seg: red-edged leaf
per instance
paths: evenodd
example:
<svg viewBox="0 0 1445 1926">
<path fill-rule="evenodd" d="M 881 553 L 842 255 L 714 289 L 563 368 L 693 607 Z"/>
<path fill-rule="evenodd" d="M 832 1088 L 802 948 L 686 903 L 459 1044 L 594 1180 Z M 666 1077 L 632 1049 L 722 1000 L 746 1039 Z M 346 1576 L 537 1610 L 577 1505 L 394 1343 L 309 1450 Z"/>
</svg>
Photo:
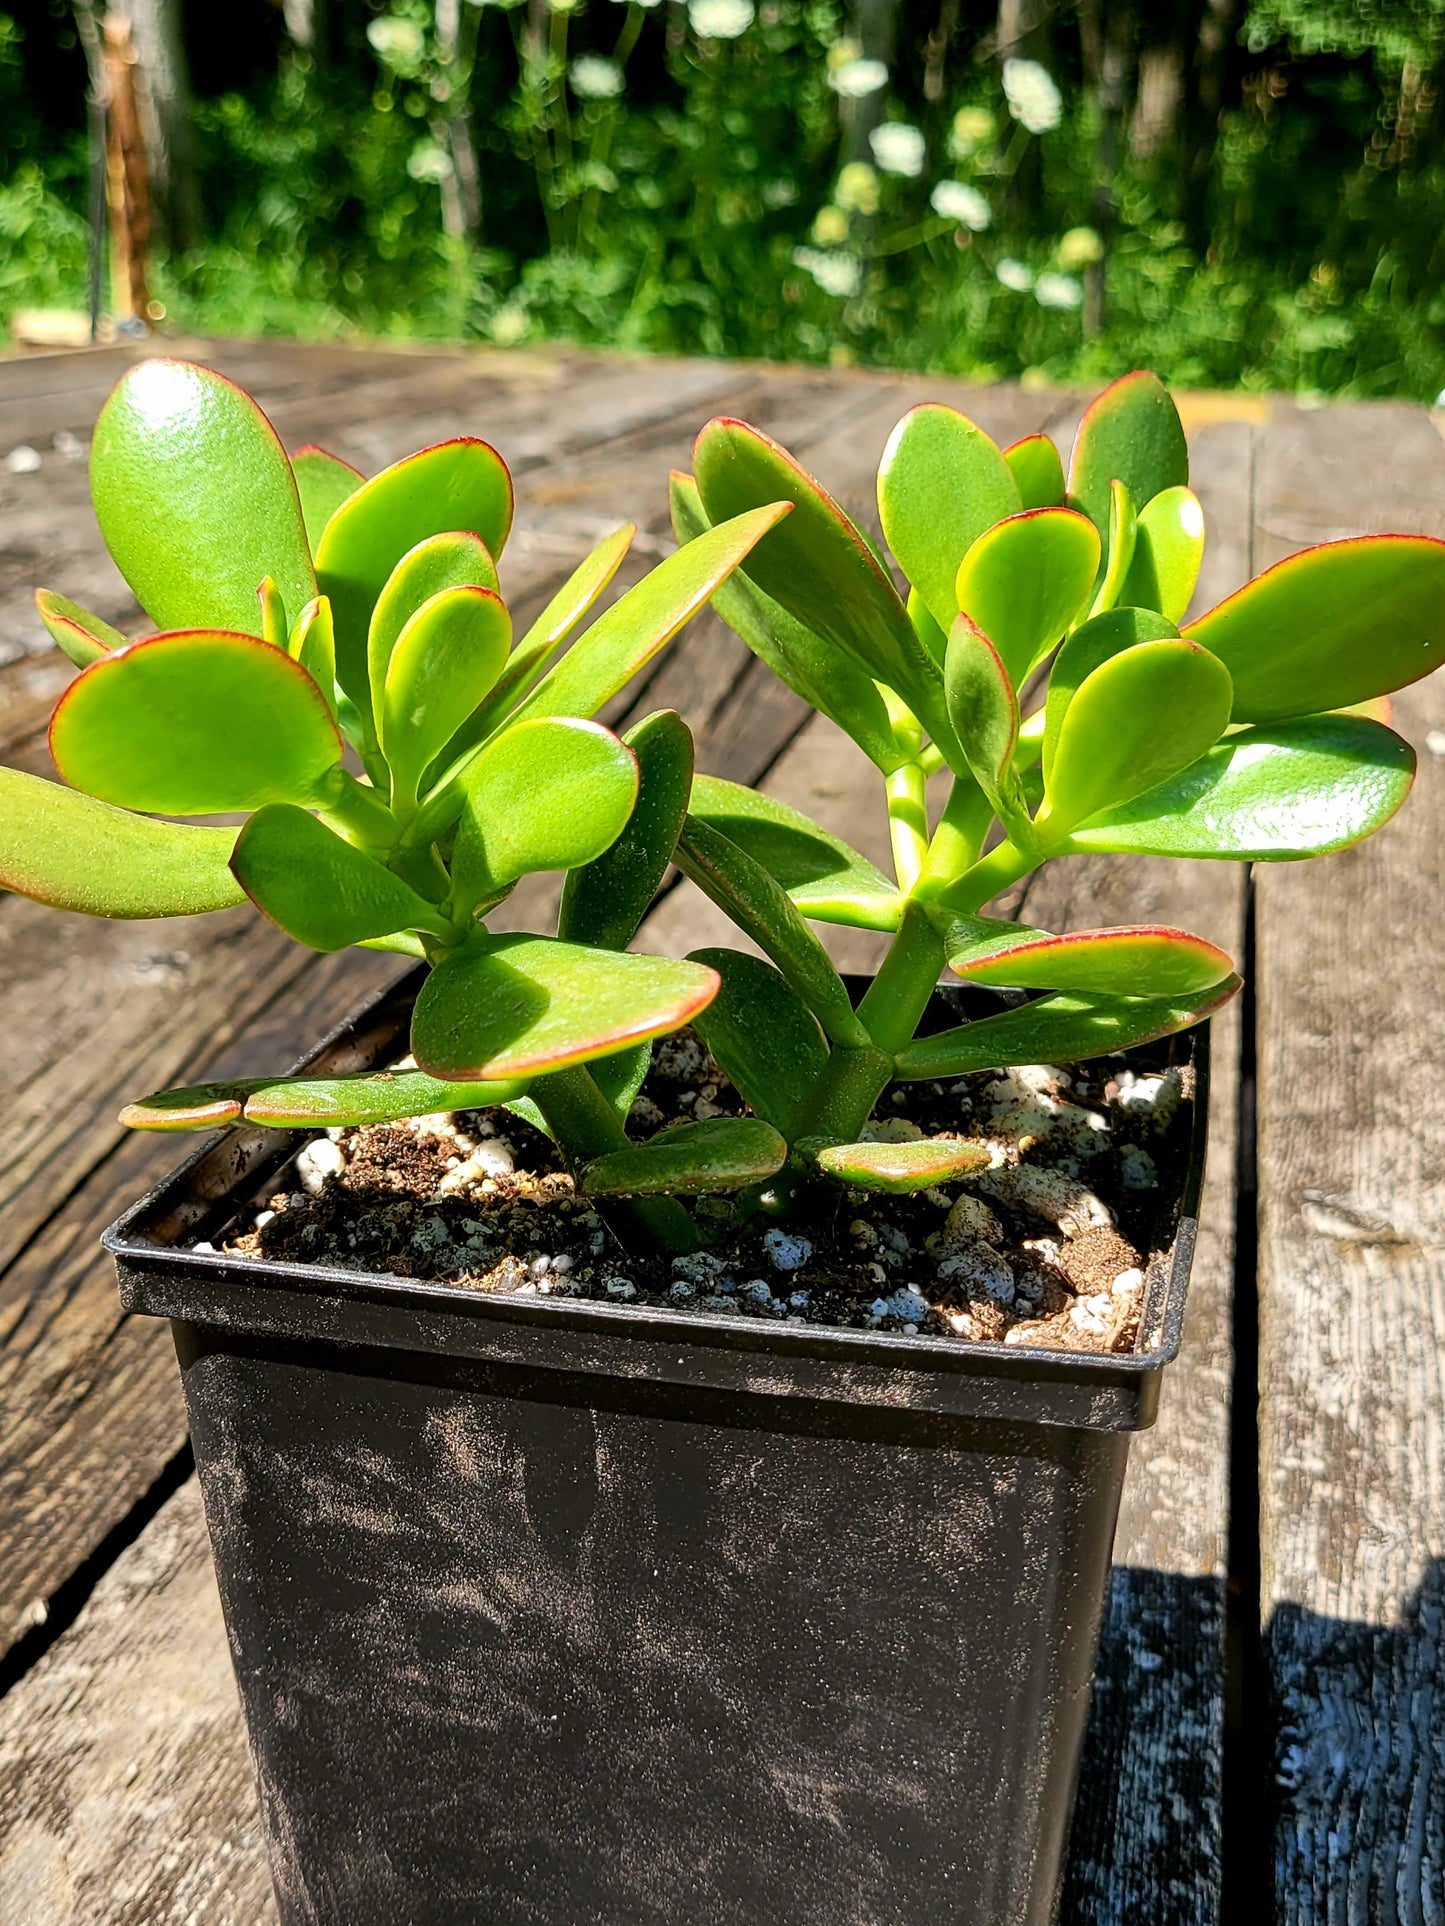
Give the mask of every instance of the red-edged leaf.
<svg viewBox="0 0 1445 1926">
<path fill-rule="evenodd" d="M 991 985 L 1141 996 L 1191 994 L 1220 982 L 1233 971 L 1233 960 L 1214 944 L 1175 927 L 1152 925 L 1087 931 L 1058 936 L 977 918 L 958 918 L 947 932 L 950 968 L 965 979 Z"/>
</svg>

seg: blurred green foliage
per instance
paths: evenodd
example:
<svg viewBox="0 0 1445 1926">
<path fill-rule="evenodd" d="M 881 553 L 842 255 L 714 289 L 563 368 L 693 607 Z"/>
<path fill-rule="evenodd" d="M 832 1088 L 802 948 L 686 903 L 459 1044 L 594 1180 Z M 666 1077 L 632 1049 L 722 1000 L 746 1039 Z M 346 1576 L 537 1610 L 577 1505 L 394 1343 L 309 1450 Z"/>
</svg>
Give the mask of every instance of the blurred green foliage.
<svg viewBox="0 0 1445 1926">
<path fill-rule="evenodd" d="M 334 11 L 325 60 L 281 41 L 233 86 L 199 86 L 195 109 L 206 241 L 157 263 L 153 283 L 175 324 L 219 332 L 483 339 L 511 346 L 557 337 L 627 349 L 861 363 L 1084 383 L 1147 364 L 1178 384 L 1434 398 L 1445 384 L 1445 125 L 1437 87 L 1445 51 L 1445 0 L 1258 0 L 1232 17 L 1210 100 L 1195 79 L 1202 5 L 1125 8 L 1135 80 L 1121 101 L 1100 86 L 1073 10 L 1054 17 L 1040 58 L 1002 62 L 990 52 L 995 8 L 899 0 L 889 62 L 864 60 L 848 8 L 832 0 L 676 0 L 645 8 L 632 0 L 464 0 L 459 48 L 440 49 L 428 0 L 369 0 Z M 0 318 L 18 305 L 84 305 L 85 169 L 81 126 L 37 113 L 26 85 L 28 49 L 38 33 L 63 31 L 64 8 L 48 0 L 50 23 L 0 19 Z M 458 125 L 474 146 L 480 207 L 459 218 Z M 1166 68 L 1174 45 L 1174 93 L 1148 126 L 1145 67 Z"/>
</svg>

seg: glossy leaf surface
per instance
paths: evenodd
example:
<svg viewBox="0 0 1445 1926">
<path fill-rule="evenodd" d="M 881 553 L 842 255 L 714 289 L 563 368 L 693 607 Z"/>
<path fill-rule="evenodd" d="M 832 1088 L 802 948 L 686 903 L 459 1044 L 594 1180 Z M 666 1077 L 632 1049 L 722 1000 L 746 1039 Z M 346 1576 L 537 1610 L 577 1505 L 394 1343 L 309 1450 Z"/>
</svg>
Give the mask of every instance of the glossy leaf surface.
<svg viewBox="0 0 1445 1926">
<path fill-rule="evenodd" d="M 937 404 L 924 404 L 907 412 L 891 434 L 878 470 L 878 500 L 884 535 L 894 556 L 941 629 L 947 632 L 959 608 L 955 586 L 960 565 L 972 544 L 996 522 L 1021 510 L 1020 488 L 1006 459 L 989 436 L 956 410 Z"/>
<path fill-rule="evenodd" d="M 1135 502 L 1126 485 L 1117 480 L 1111 484 L 1109 527 L 1101 582 L 1091 612 L 1095 614 L 1114 608 L 1122 602 L 1124 585 L 1132 565 L 1137 539 L 1137 511 Z"/>
<path fill-rule="evenodd" d="M 484 587 L 456 587 L 436 593 L 411 615 L 389 655 L 377 715 L 379 743 L 392 775 L 392 805 L 413 803 L 424 771 L 462 723 L 487 695 L 506 661 L 511 641 L 511 620 L 500 595 Z"/>
<path fill-rule="evenodd" d="M 945 687 L 951 721 L 974 776 L 996 813 L 1004 813 L 1003 785 L 1010 772 L 1019 724 L 1018 706 L 1007 669 L 989 638 L 962 612 L 955 618 L 949 638 L 945 672 Z"/>
<path fill-rule="evenodd" d="M 490 553 L 479 537 L 465 531 L 451 531 L 426 539 L 400 559 L 383 588 L 371 616 L 367 642 L 369 687 L 373 711 L 379 718 L 390 658 L 405 627 L 427 602 L 450 589 L 468 588 L 498 591 L 497 569 Z"/>
<path fill-rule="evenodd" d="M 1063 506 L 1066 500 L 1066 485 L 1061 457 L 1052 439 L 1044 433 L 1022 438 L 1002 451 L 1018 487 L 1023 509 Z"/>
<path fill-rule="evenodd" d="M 363 484 L 365 477 L 350 464 L 313 444 L 306 444 L 293 452 L 290 459 L 300 501 L 306 534 L 314 555 L 328 521 L 337 508 Z"/>
<path fill-rule="evenodd" d="M 1189 625 L 1186 633 L 1222 659 L 1235 679 L 1235 721 L 1270 721 L 1336 709 L 1398 689 L 1431 672 L 1445 657 L 1445 542 L 1417 536 L 1384 535 L 1324 544 L 1285 559 Z"/>
<path fill-rule="evenodd" d="M 717 998 L 695 1019 L 695 1029 L 751 1109 L 786 1135 L 804 1095 L 826 1065 L 828 1052 L 816 1021 L 778 969 L 762 959 L 726 947 L 694 951 L 689 960 L 712 967 L 722 980 Z"/>
<path fill-rule="evenodd" d="M 700 774 L 693 781 L 691 815 L 719 831 L 763 867 L 781 886 L 803 914 L 817 920 L 887 931 L 898 928 L 903 900 L 894 883 L 855 850 L 790 807 L 742 785 Z"/>
<path fill-rule="evenodd" d="M 981 918 L 956 918 L 947 931 L 949 966 L 964 979 L 990 985 L 1129 995 L 1190 994 L 1222 981 L 1234 969 L 1232 959 L 1218 947 L 1183 930 L 1157 925 L 1086 931 L 1060 936 Z"/>
<path fill-rule="evenodd" d="M 1403 803 L 1413 779 L 1416 758 L 1407 744 L 1382 725 L 1365 719 L 1329 715 L 1253 727 L 1230 736 L 1173 779 L 1073 831 L 1066 846 L 1071 850 L 1268 860 L 1314 855 L 1349 846 L 1382 827 Z"/>
<path fill-rule="evenodd" d="M 1126 608 L 1095 615 L 1064 641 L 1050 669 L 1042 738 L 1044 777 L 1050 773 L 1064 716 L 1077 689 L 1092 672 L 1114 656 L 1141 643 L 1174 639 L 1178 633 L 1173 623 L 1156 611 Z"/>
<path fill-rule="evenodd" d="M 988 1144 L 958 1140 L 924 1139 L 905 1143 L 861 1142 L 828 1146 L 817 1153 L 814 1161 L 822 1174 L 847 1186 L 893 1194 L 905 1194 L 947 1183 L 991 1163 Z"/>
<path fill-rule="evenodd" d="M 598 951 L 536 935 L 479 936 L 443 960 L 422 987 L 413 1019 L 412 1046 L 421 1067 L 440 1077 L 490 1080 L 548 1072 L 606 1055 L 682 1027 L 710 1002 L 719 984 L 714 972 L 670 958 Z"/>
<path fill-rule="evenodd" d="M 109 918 L 144 918 L 193 914 L 231 907 L 245 899 L 228 867 L 235 830 L 193 827 L 152 820 L 18 770 L 0 767 L 0 887 L 56 907 Z"/>
<path fill-rule="evenodd" d="M 511 478 L 500 456 L 483 441 L 463 438 L 430 447 L 389 467 L 356 490 L 332 515 L 316 554 L 319 585 L 331 599 L 336 630 L 338 677 L 342 687 L 364 714 L 369 714 L 368 632 L 372 613 L 398 563 L 427 538 L 459 530 L 475 533 L 494 559 L 501 555 L 511 525 L 513 502 Z"/>
<path fill-rule="evenodd" d="M 775 674 L 813 707 L 842 727 L 879 768 L 888 771 L 901 760 L 884 699 L 873 679 L 851 657 L 795 617 L 741 572 L 735 572 L 717 590 L 712 603 L 720 617 Z M 679 542 L 690 541 L 709 526 L 693 477 L 674 472 L 671 478 L 672 521 Z"/>
<path fill-rule="evenodd" d="M 312 678 L 334 711 L 335 687 L 335 658 L 334 631 L 329 602 L 326 597 L 316 597 L 303 608 L 289 638 L 288 652 Z"/>
<path fill-rule="evenodd" d="M 1157 610 L 1176 623 L 1182 618 L 1192 598 L 1201 568 L 1205 542 L 1205 521 L 1200 501 L 1187 487 L 1175 487 L 1158 494 L 1138 515 L 1132 557 L 1117 600 L 1119 604 Z"/>
<path fill-rule="evenodd" d="M 718 1118 L 678 1125 L 645 1141 L 597 1158 L 583 1167 L 578 1188 L 584 1196 L 709 1194 L 734 1191 L 775 1174 L 786 1160 L 787 1146 L 777 1131 L 759 1118 Z"/>
<path fill-rule="evenodd" d="M 674 858 L 684 873 L 731 917 L 738 927 L 771 957 L 793 988 L 835 1042 L 858 1048 L 869 1041 L 854 1012 L 845 987 L 823 946 L 770 871 L 713 826 L 689 814 Z"/>
<path fill-rule="evenodd" d="M 990 640 L 1004 664 L 1014 688 L 1020 688 L 1033 665 L 1057 643 L 1093 589 L 1099 561 L 1099 538 L 1090 521 L 1073 510 L 1057 508 L 1028 511 L 998 522 L 978 538 L 963 559 L 957 574 L 956 597 L 958 606 Z"/>
<path fill-rule="evenodd" d="M 313 799 L 324 777 L 339 763 L 343 747 L 324 697 L 309 675 L 285 653 L 252 636 L 222 632 L 178 631 L 133 643 L 96 661 L 69 686 L 56 709 L 50 727 L 50 749 L 61 775 L 76 787 L 124 806 L 166 814 L 205 814 L 253 809 L 270 802 Z"/>
<path fill-rule="evenodd" d="M 420 929 L 446 934 L 446 925 L 437 910 L 373 857 L 349 844 L 304 809 L 288 804 L 275 804 L 259 810 L 246 824 L 237 839 L 231 865 L 234 875 L 259 909 L 295 939 L 319 951 L 330 952 L 399 930 Z"/>
<path fill-rule="evenodd" d="M 81 668 L 112 650 L 127 645 L 124 635 L 71 600 L 52 591 L 42 589 L 36 592 L 35 598 L 38 615 L 51 638 L 72 663 Z"/>
<path fill-rule="evenodd" d="M 482 749 L 465 777 L 465 799 L 451 864 L 457 904 L 473 904 L 495 895 L 527 873 L 573 868 L 592 861 L 614 842 L 628 820 L 639 786 L 635 756 L 613 733 L 594 723 L 576 718 L 542 718 L 509 726 Z"/>
<path fill-rule="evenodd" d="M 1037 999 L 1020 1008 L 912 1041 L 896 1059 L 896 1076 L 905 1081 L 958 1076 L 985 1069 L 1032 1062 L 1068 1062 L 1111 1053 L 1187 1028 L 1223 1007 L 1242 986 L 1236 975 L 1207 991 L 1191 996 L 1124 997 L 1060 992 Z"/>
<path fill-rule="evenodd" d="M 266 575 L 274 576 L 287 609 L 298 610 L 318 592 L 296 487 L 282 444 L 256 403 L 236 385 L 210 370 L 179 361 L 155 359 L 128 369 L 102 410 L 91 442 L 90 481 L 97 519 L 111 555 L 157 629 L 210 628 L 250 632 L 256 627 L 256 589 Z"/>
<path fill-rule="evenodd" d="M 1139 510 L 1145 508 L 1159 493 L 1188 483 L 1188 458 L 1184 434 L 1174 403 L 1155 375 L 1141 371 L 1124 376 L 1106 388 L 1084 412 L 1075 442 L 1070 473 L 1070 495 L 1074 504 L 1088 515 L 1106 544 L 1109 533 L 1112 480 L 1122 480 Z"/>
<path fill-rule="evenodd" d="M 636 535 L 636 525 L 628 523 L 603 539 L 565 582 L 515 648 L 487 706 L 487 718 L 494 727 L 511 705 L 524 693 L 579 622 L 593 608 L 615 576 Z"/>
<path fill-rule="evenodd" d="M 313 1079 L 290 1078 L 259 1082 L 244 1104 L 244 1121 L 276 1128 L 316 1128 L 381 1124 L 404 1118 L 483 1108 L 515 1100 L 527 1088 L 526 1079 L 497 1082 L 451 1081 L 434 1078 L 419 1070 L 379 1072 L 362 1076 Z"/>
<path fill-rule="evenodd" d="M 1142 644 L 1108 659 L 1081 684 L 1065 713 L 1047 783 L 1046 800 L 1036 825 L 1046 843 L 1056 843 L 1070 828 L 1099 811 L 1138 797 L 1199 759 L 1219 738 L 1228 724 L 1232 689 L 1228 672 L 1215 656 L 1185 640 Z"/>
<path fill-rule="evenodd" d="M 665 710 L 646 717 L 629 732 L 624 741 L 636 759 L 638 780 L 635 804 L 618 838 L 591 863 L 571 869 L 564 884 L 557 925 L 558 937 L 611 950 L 626 950 L 645 916 L 668 867 L 687 811 L 693 776 L 693 740 L 689 728 L 674 711 Z"/>
</svg>

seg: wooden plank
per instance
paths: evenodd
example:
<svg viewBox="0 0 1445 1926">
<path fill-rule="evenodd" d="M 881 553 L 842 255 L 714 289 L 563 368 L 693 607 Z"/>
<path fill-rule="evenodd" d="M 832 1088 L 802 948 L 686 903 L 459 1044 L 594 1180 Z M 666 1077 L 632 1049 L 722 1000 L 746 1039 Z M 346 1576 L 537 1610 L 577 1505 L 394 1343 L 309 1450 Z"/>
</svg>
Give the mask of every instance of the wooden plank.
<svg viewBox="0 0 1445 1926">
<path fill-rule="evenodd" d="M 1445 899 L 1445 760 L 1426 746 L 1445 725 L 1445 686 L 1439 676 L 1396 698 L 1396 725 L 1421 753 L 1420 779 L 1400 819 L 1375 840 L 1311 865 L 1258 866 L 1261 1558 L 1265 1652 L 1278 1719 L 1267 1767 L 1277 1797 L 1274 1864 L 1276 1918 L 1291 1923 L 1437 1922 L 1445 1899 L 1445 1725 L 1440 1718 L 1445 1557 L 1445 1029 L 1439 993 L 1440 905 Z M 1423 410 L 1340 408 L 1280 417 L 1264 437 L 1258 495 L 1260 562 L 1267 563 L 1304 543 L 1381 527 L 1445 534 L 1445 451 Z"/>
</svg>

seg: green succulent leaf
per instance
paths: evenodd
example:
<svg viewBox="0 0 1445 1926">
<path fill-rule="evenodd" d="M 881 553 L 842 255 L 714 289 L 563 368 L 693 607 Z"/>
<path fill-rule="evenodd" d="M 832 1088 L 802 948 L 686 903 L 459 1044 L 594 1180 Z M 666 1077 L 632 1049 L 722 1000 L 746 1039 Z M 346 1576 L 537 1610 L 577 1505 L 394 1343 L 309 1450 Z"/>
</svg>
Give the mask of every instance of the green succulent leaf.
<svg viewBox="0 0 1445 1926">
<path fill-rule="evenodd" d="M 954 917 L 945 935 L 950 967 L 964 979 L 988 985 L 1128 995 L 1190 994 L 1221 982 L 1235 967 L 1226 953 L 1203 939 L 1169 926 L 1152 925 L 1078 932 L 1062 936 L 978 917 Z"/>
<path fill-rule="evenodd" d="M 290 461 L 299 497 L 306 534 L 313 554 L 332 515 L 364 482 L 364 475 L 350 464 L 313 444 L 306 444 L 292 452 Z"/>
<path fill-rule="evenodd" d="M 583 1196 L 708 1194 L 734 1191 L 774 1175 L 786 1160 L 788 1146 L 773 1127 L 757 1118 L 719 1118 L 680 1124 L 648 1140 L 602 1156 L 583 1166 L 578 1187 Z"/>
<path fill-rule="evenodd" d="M 1184 995 L 1116 996 L 1056 992 L 1001 1014 L 914 1040 L 896 1058 L 895 1075 L 904 1081 L 957 1077 L 981 1070 L 1028 1062 L 1069 1062 L 1110 1054 L 1185 1029 L 1215 1013 L 1237 993 L 1242 981 L 1233 974 L 1207 991 Z"/>
<path fill-rule="evenodd" d="M 113 649 L 124 647 L 127 639 L 120 632 L 67 598 L 52 591 L 42 589 L 36 592 L 35 598 L 38 615 L 51 638 L 72 663 L 81 669 Z"/>
<path fill-rule="evenodd" d="M 692 817 L 718 831 L 775 879 L 798 909 L 814 920 L 892 932 L 898 928 L 904 900 L 894 884 L 858 852 L 796 811 L 747 787 L 701 774 L 694 779 L 690 807 Z"/>
<path fill-rule="evenodd" d="M 1117 600 L 1121 604 L 1156 610 L 1177 623 L 1188 608 L 1198 580 L 1205 546 L 1205 523 L 1201 503 L 1187 486 L 1163 490 L 1137 516 L 1134 551 Z"/>
<path fill-rule="evenodd" d="M 847 654 L 803 624 L 741 572 L 733 573 L 716 592 L 712 604 L 721 618 L 774 673 L 808 703 L 843 728 L 885 773 L 898 765 L 902 757 L 890 724 L 886 702 L 873 679 Z M 671 477 L 672 522 L 679 542 L 690 541 L 710 526 L 692 477 L 675 471 Z"/>
<path fill-rule="evenodd" d="M 891 1194 L 905 1194 L 935 1187 L 987 1166 L 992 1158 L 987 1144 L 962 1140 L 924 1139 L 905 1143 L 863 1142 L 830 1145 L 818 1151 L 812 1160 L 822 1175 L 850 1187 Z"/>
<path fill-rule="evenodd" d="M 946 656 L 947 635 L 934 619 L 916 588 L 910 588 L 906 603 L 907 611 L 917 633 L 935 662 L 941 666 Z"/>
<path fill-rule="evenodd" d="M 370 620 L 367 643 L 369 688 L 372 711 L 379 719 L 390 659 L 402 633 L 424 604 L 447 591 L 463 588 L 499 591 L 497 568 L 484 543 L 475 535 L 459 529 L 427 538 L 400 559 L 379 595 Z"/>
<path fill-rule="evenodd" d="M 650 1040 L 592 1061 L 589 1066 L 589 1075 L 622 1124 L 626 1126 L 632 1106 L 642 1087 L 651 1064 L 653 1045 Z M 504 1106 L 546 1136 L 553 1136 L 552 1129 L 537 1102 L 531 1096 L 524 1096 L 508 1103 Z M 547 1080 L 534 1078 L 532 1087 Z"/>
<path fill-rule="evenodd" d="M 826 1065 L 828 1052 L 814 1017 L 780 971 L 762 959 L 728 948 L 709 948 L 692 953 L 689 960 L 712 968 L 720 976 L 722 986 L 715 1000 L 695 1019 L 694 1028 L 751 1109 L 787 1136 L 802 1099 Z"/>
<path fill-rule="evenodd" d="M 998 815 L 1010 813 L 1003 791 L 1011 770 L 1019 723 L 1018 707 L 1007 668 L 990 640 L 965 613 L 956 616 L 949 636 L 945 681 L 950 718 L 976 780 Z"/>
<path fill-rule="evenodd" d="M 645 717 L 623 739 L 636 759 L 638 778 L 635 806 L 617 839 L 592 862 L 571 869 L 564 884 L 558 919 L 558 937 L 611 950 L 625 950 L 635 935 L 666 873 L 687 811 L 693 776 L 693 740 L 689 728 L 674 711 L 664 710 Z"/>
<path fill-rule="evenodd" d="M 308 674 L 283 651 L 246 634 L 198 630 L 161 634 L 109 653 L 81 673 L 62 695 L 51 722 L 49 746 L 64 780 L 104 800 L 144 811 L 176 815 L 207 814 L 254 809 L 271 802 L 316 800 L 344 749 L 323 694 Z"/>
<path fill-rule="evenodd" d="M 1132 566 L 1137 541 L 1138 519 L 1135 502 L 1126 485 L 1117 480 L 1111 484 L 1109 530 L 1103 577 L 1090 613 L 1095 615 L 1118 606 L 1123 599 L 1124 586 Z"/>
<path fill-rule="evenodd" d="M 1116 478 L 1125 485 L 1133 502 L 1144 507 L 1163 491 L 1188 484 L 1188 454 L 1183 430 L 1173 401 L 1155 375 L 1141 370 L 1117 380 L 1101 393 L 1084 413 L 1076 438 L 1071 465 L 1070 497 L 1094 524 L 1106 546 L 1100 572 L 1109 559 L 1107 544 L 1110 532 L 1111 484 Z"/>
<path fill-rule="evenodd" d="M 1002 451 L 1019 490 L 1024 510 L 1064 506 L 1067 494 L 1063 466 L 1057 447 L 1046 433 L 1022 438 Z"/>
<path fill-rule="evenodd" d="M 465 799 L 451 862 L 456 905 L 470 905 L 496 896 L 526 873 L 571 869 L 590 862 L 612 845 L 626 824 L 637 795 L 639 780 L 636 757 L 614 734 L 594 722 L 576 718 L 540 718 L 511 725 L 483 747 L 465 776 Z"/>
<path fill-rule="evenodd" d="M 1015 689 L 1020 688 L 1035 664 L 1057 644 L 1093 589 L 1099 561 L 1099 537 L 1089 520 L 1065 507 L 1028 510 L 995 523 L 974 542 L 959 567 L 956 586 L 957 605 L 992 642 Z"/>
<path fill-rule="evenodd" d="M 846 1047 L 865 1047 L 869 1040 L 852 1007 L 846 988 L 821 943 L 770 871 L 711 825 L 689 813 L 674 858 L 680 869 L 733 919 L 740 929 L 771 957 L 796 992 L 834 1041 Z"/>
<path fill-rule="evenodd" d="M 473 739 L 478 741 L 500 723 L 507 711 L 534 681 L 566 639 L 597 602 L 615 576 L 636 535 L 636 525 L 627 523 L 605 538 L 572 573 L 515 648 L 479 720 L 484 727 Z"/>
<path fill-rule="evenodd" d="M 411 807 L 427 766 L 492 688 L 506 660 L 511 641 L 511 621 L 501 597 L 488 587 L 446 588 L 422 603 L 407 621 L 389 654 L 377 712 L 379 743 L 392 775 L 392 807 Z"/>
<path fill-rule="evenodd" d="M 332 514 L 318 547 L 315 566 L 322 591 L 331 598 L 336 634 L 338 681 L 364 717 L 370 715 L 369 630 L 372 614 L 398 564 L 428 538 L 458 530 L 474 533 L 493 560 L 501 555 L 511 525 L 513 506 L 512 478 L 500 456 L 485 441 L 461 438 L 429 447 L 389 467 L 356 489 Z"/>
<path fill-rule="evenodd" d="M 257 589 L 260 617 L 259 628 L 262 639 L 273 646 L 286 650 L 289 639 L 289 622 L 285 605 L 278 586 L 273 577 L 267 575 Z"/>
<path fill-rule="evenodd" d="M 0 887 L 56 907 L 98 916 L 129 919 L 196 914 L 230 907 L 245 900 L 228 867 L 235 831 L 154 821 L 29 774 L 0 766 Z"/>
<path fill-rule="evenodd" d="M 263 1086 L 266 1079 L 252 1078 L 179 1087 L 158 1092 L 123 1106 L 116 1119 L 123 1128 L 170 1133 L 207 1130 L 231 1126 L 242 1119 L 246 1098 L 252 1091 Z"/>
<path fill-rule="evenodd" d="M 97 519 L 111 556 L 158 630 L 197 628 L 250 632 L 256 627 L 256 590 L 265 576 L 274 576 L 287 609 L 299 609 L 318 592 L 295 482 L 281 443 L 260 408 L 238 386 L 208 369 L 179 361 L 156 359 L 137 364 L 123 376 L 99 415 L 92 443 L 89 475 Z"/>
<path fill-rule="evenodd" d="M 955 587 L 960 565 L 971 546 L 995 523 L 1020 511 L 1023 501 L 1012 468 L 991 438 L 957 410 L 938 404 L 924 404 L 909 411 L 894 428 L 878 470 L 878 500 L 884 535 L 894 556 L 941 629 L 947 633 L 959 608 Z"/>
<path fill-rule="evenodd" d="M 670 958 L 599 951 L 534 935 L 479 935 L 441 961 L 422 987 L 413 1018 L 412 1043 L 419 1065 L 436 1077 L 491 1080 L 551 1072 L 605 1056 L 680 1028 L 705 1008 L 717 991 L 718 979 L 711 970 Z"/>
<path fill-rule="evenodd" d="M 1445 542 L 1421 536 L 1381 535 L 1324 544 L 1286 558 L 1188 626 L 1186 634 L 1222 659 L 1235 679 L 1235 722 L 1263 722 L 1339 709 L 1410 684 L 1431 672 L 1445 657 Z"/>
<path fill-rule="evenodd" d="M 1108 659 L 1082 682 L 1065 713 L 1036 826 L 1046 845 L 1057 845 L 1074 826 L 1101 811 L 1131 801 L 1195 763 L 1221 736 L 1228 724 L 1232 691 L 1228 669 L 1207 651 L 1185 640 L 1144 643 Z"/>
<path fill-rule="evenodd" d="M 325 697 L 329 708 L 335 713 L 335 657 L 334 630 L 329 601 L 318 595 L 303 608 L 289 636 L 288 652 L 307 672 Z"/>
<path fill-rule="evenodd" d="M 1080 825 L 1067 840 L 1067 850 L 1286 861 L 1348 847 L 1381 828 L 1402 805 L 1413 779 L 1416 758 L 1408 745 L 1383 725 L 1363 718 L 1325 715 L 1247 728 L 1222 740 L 1198 761 L 1155 788 Z"/>
<path fill-rule="evenodd" d="M 318 951 L 330 952 L 397 931 L 417 929 L 445 936 L 449 928 L 437 909 L 371 856 L 347 842 L 302 808 L 281 802 L 258 810 L 239 833 L 231 861 L 232 872 L 256 907 L 295 939 Z"/>
<path fill-rule="evenodd" d="M 361 1076 L 321 1078 L 253 1078 L 170 1089 L 126 1105 L 118 1121 L 127 1128 L 166 1132 L 204 1130 L 241 1122 L 279 1129 L 314 1129 L 378 1125 L 410 1117 L 504 1104 L 527 1088 L 525 1082 L 487 1083 L 441 1081 L 417 1071 L 383 1071 Z"/>
<path fill-rule="evenodd" d="M 1064 641 L 1050 670 L 1041 738 L 1044 776 L 1050 775 L 1066 710 L 1082 682 L 1107 660 L 1139 644 L 1177 638 L 1178 632 L 1171 620 L 1152 610 L 1122 607 L 1092 617 Z M 1040 727 L 1036 717 L 1030 719 L 1034 729 Z"/>
</svg>

